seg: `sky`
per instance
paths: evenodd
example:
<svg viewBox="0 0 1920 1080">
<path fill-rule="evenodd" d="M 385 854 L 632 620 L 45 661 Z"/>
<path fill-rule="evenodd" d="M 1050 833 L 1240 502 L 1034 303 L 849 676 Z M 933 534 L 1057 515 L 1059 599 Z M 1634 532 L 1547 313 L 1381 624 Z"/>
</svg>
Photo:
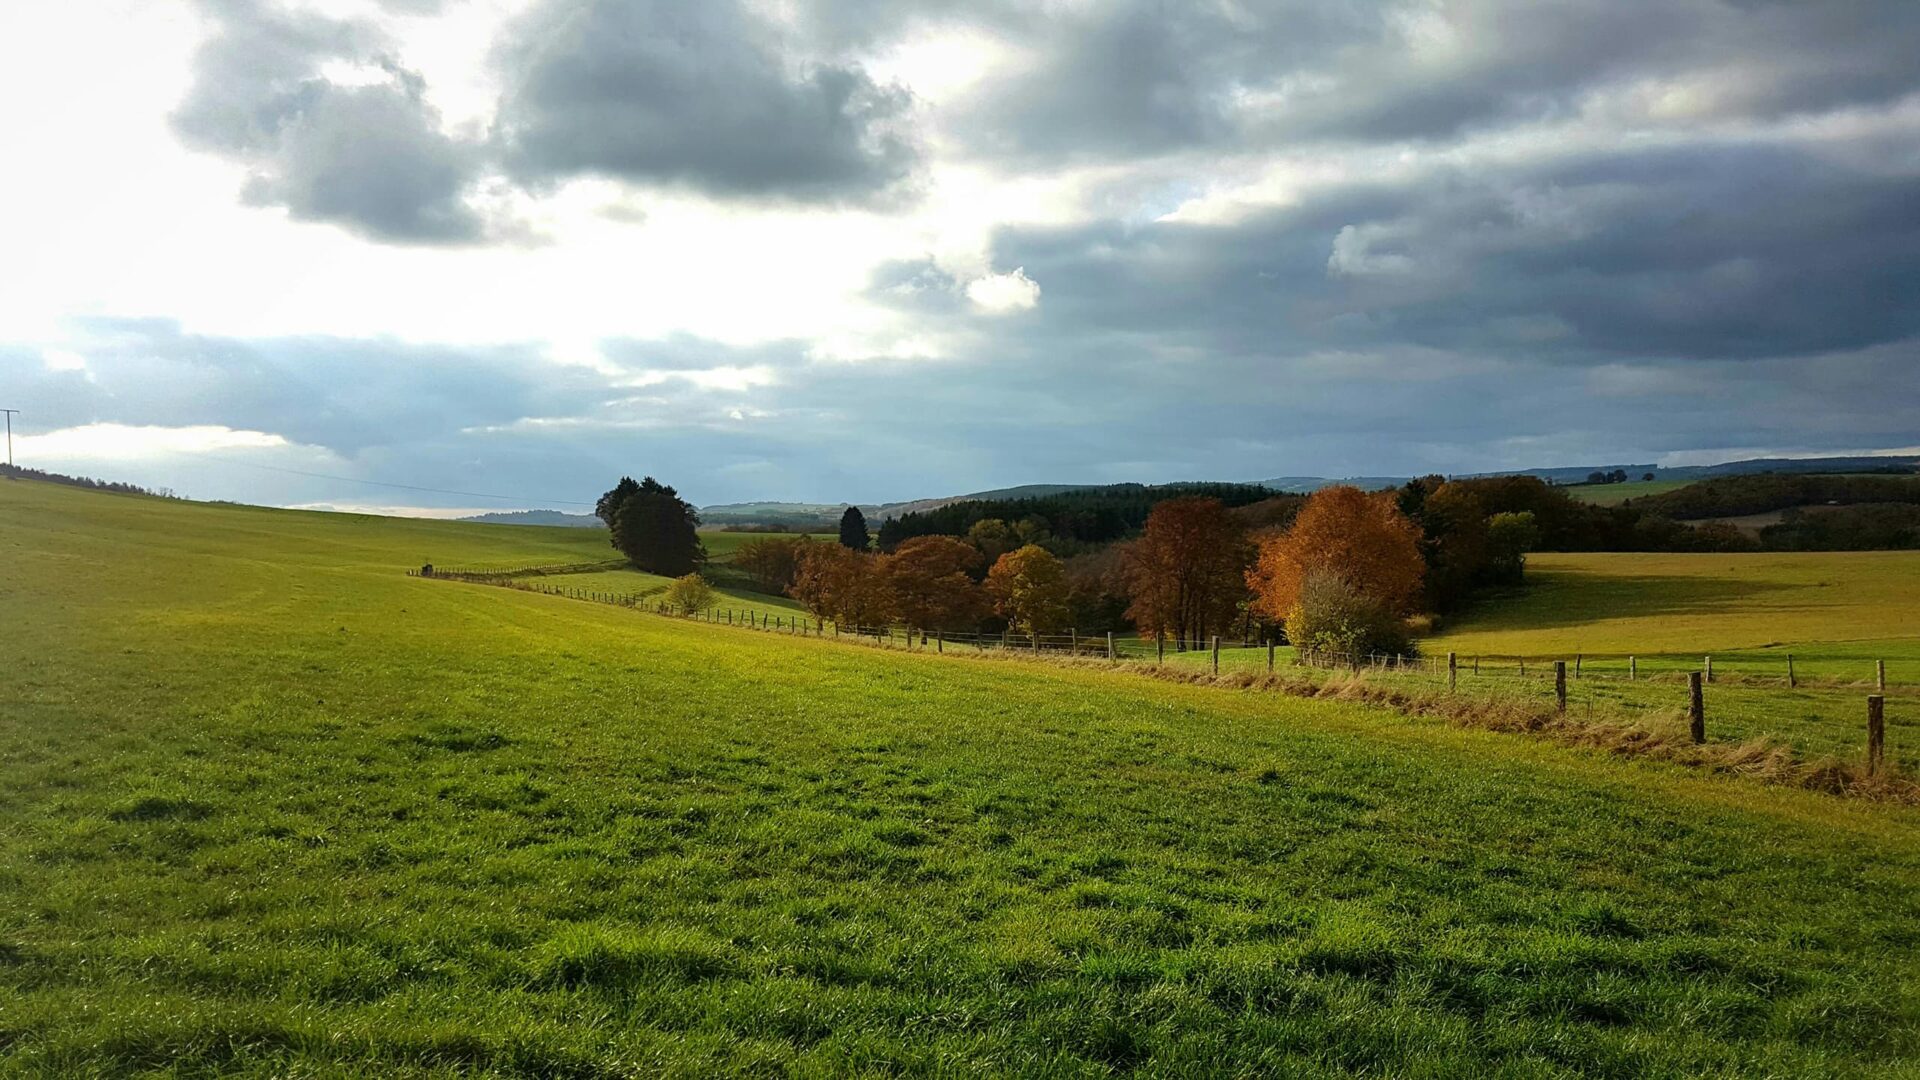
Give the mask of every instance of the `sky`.
<svg viewBox="0 0 1920 1080">
<path fill-rule="evenodd" d="M 1920 441 L 1920 5 L 1908 0 L 1190 0 L 700 0 L 65 0 L 0 5 L 0 407 L 15 408 L 16 462 L 255 503 L 442 512 L 587 505 L 623 473 L 657 475 L 697 503 L 897 501 L 1017 484 L 1404 474 L 1907 449 Z"/>
</svg>

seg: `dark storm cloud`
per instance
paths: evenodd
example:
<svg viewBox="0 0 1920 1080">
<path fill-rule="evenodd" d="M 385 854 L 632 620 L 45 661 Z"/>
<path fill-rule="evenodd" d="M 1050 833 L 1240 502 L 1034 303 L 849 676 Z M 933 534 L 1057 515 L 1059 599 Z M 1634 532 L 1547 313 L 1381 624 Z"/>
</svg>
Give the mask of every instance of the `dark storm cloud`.
<svg viewBox="0 0 1920 1080">
<path fill-rule="evenodd" d="M 174 129 L 188 146 L 225 155 L 246 165 L 250 174 L 242 196 L 251 204 L 284 207 L 294 219 L 334 224 L 376 241 L 460 245 L 485 239 L 488 224 L 462 200 L 481 163 L 478 147 L 442 133 L 438 112 L 426 101 L 422 79 L 390 59 L 390 42 L 368 24 L 289 12 L 243 0 L 210 0 L 204 5 L 217 25 L 196 56 L 194 85 L 173 116 Z M 321 75 L 324 65 L 336 62 L 356 64 L 381 77 L 362 85 L 340 85 Z"/>
<path fill-rule="evenodd" d="M 593 173 L 638 181 L 684 184 L 721 195 L 836 202 L 868 199 L 904 181 L 916 160 L 905 126 L 911 99 L 903 89 L 879 86 L 857 65 L 806 58 L 792 40 L 733 0 L 686 4 L 670 0 L 547 0 L 510 30 L 496 60 L 506 84 L 498 124 L 511 170 L 534 180 Z"/>
<path fill-rule="evenodd" d="M 1518 166 L 1426 171 L 1394 183 L 1357 183 L 1323 190 L 1231 225 L 1099 223 L 1070 229 L 1006 229 L 995 242 L 995 265 L 1022 266 L 1044 289 L 1038 324 L 1019 328 L 1064 344 L 1084 335 L 1127 333 L 1168 345 L 1235 353 L 1415 345 L 1507 356 L 1578 358 L 1593 362 L 1653 355 L 1700 358 L 1795 355 L 1867 347 L 1920 333 L 1920 311 L 1906 299 L 1920 294 L 1920 176 L 1853 169 L 1791 146 L 1732 146 L 1589 154 Z M 874 297 L 895 303 L 893 268 L 876 283 Z"/>
<path fill-rule="evenodd" d="M 1610 107 L 1651 123 L 1770 118 L 1848 106 L 1883 104 L 1913 91 L 1913 58 L 1920 49 L 1920 11 L 1905 0 L 1857 0 L 1835 4 L 1724 3 L 1719 0 L 1455 0 L 1451 3 L 1354 5 L 1308 2 L 1162 4 L 1156 0 L 1125 0 L 1108 4 L 989 8 L 958 15 L 939 2 L 920 9 L 923 21 L 975 23 L 1019 46 L 1027 59 L 956 110 L 952 127 L 977 154 L 1034 160 L 1088 158 L 1115 160 L 1192 149 L 1238 152 L 1311 140 L 1350 142 L 1431 141 L 1518 123 L 1570 119 L 1589 109 L 1605 111 L 1607 94 L 1627 95 Z M 850 18 L 872 12 L 859 4 L 825 8 Z"/>
</svg>

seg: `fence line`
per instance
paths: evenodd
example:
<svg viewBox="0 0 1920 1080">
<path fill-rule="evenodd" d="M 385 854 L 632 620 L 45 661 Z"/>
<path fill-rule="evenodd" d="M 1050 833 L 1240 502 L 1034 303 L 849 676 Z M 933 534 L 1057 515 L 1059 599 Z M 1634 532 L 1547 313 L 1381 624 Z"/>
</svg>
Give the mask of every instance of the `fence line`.
<svg viewBox="0 0 1920 1080">
<path fill-rule="evenodd" d="M 666 586 L 626 594 L 523 581 L 532 571 L 513 574 L 407 570 L 408 575 L 488 585 L 613 605 L 663 616 L 776 633 L 943 654 L 952 646 L 957 653 L 1007 653 L 1074 659 L 1102 659 L 1116 663 L 1151 660 L 1149 671 L 1164 665 L 1166 642 L 1117 641 L 1112 633 L 1087 637 L 1078 633 L 1030 634 L 1008 629 L 1000 633 L 935 631 L 892 625 L 842 625 L 801 612 L 712 606 L 689 612 L 656 597 Z M 1675 677 L 1686 684 L 1685 710 L 1693 743 L 1708 740 L 1703 686 L 1714 681 L 1711 656 L 1703 656 L 1700 668 L 1641 677 L 1636 656 L 1627 655 L 1627 675 L 1586 670 L 1586 655 L 1544 663 L 1529 657 L 1447 654 L 1443 657 L 1372 653 L 1341 653 L 1295 649 L 1290 666 L 1368 674 L 1444 676 L 1447 694 L 1456 693 L 1462 675 L 1472 684 L 1541 682 L 1553 685 L 1558 712 L 1567 712 L 1569 672 L 1577 682 L 1653 682 Z M 1876 661 L 1868 722 L 1868 776 L 1885 771 L 1884 701 L 1888 691 L 1884 661 Z M 1266 672 L 1276 671 L 1276 642 L 1226 642 L 1213 636 L 1202 648 L 1179 642 L 1174 653 L 1207 657 L 1217 677 L 1222 653 L 1264 652 Z M 1794 672 L 1790 653 L 1779 683 L 1792 688 L 1808 681 Z M 1773 685 L 1771 676 L 1735 675 L 1741 685 Z M 1827 681 L 1829 688 L 1865 684 Z"/>
</svg>

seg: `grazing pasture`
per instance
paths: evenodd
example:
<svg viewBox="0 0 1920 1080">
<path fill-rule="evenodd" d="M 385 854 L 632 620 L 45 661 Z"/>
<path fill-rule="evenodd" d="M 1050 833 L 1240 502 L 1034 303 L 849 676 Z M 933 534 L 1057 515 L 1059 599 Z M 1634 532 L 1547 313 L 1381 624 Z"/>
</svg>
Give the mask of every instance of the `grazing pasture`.
<svg viewBox="0 0 1920 1080">
<path fill-rule="evenodd" d="M 605 557 L 592 531 L 394 521 L 173 502 L 0 482 L 0 779 L 0 1070 L 23 1074 L 706 1076 L 717 1072 L 1343 1075 L 1912 1075 L 1920 1032 L 1920 811 L 1793 790 L 1411 718 L 1384 708 L 1165 683 L 1090 667 L 906 653 L 741 631 L 506 589 L 405 577 L 409 565 L 550 565 Z"/>
</svg>

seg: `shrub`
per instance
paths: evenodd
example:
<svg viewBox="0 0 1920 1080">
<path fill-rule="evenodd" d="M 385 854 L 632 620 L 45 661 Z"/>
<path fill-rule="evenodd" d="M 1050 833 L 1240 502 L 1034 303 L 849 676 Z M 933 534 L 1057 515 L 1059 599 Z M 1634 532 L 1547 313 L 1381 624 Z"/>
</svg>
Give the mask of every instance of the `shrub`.
<svg viewBox="0 0 1920 1080">
<path fill-rule="evenodd" d="M 1308 651 L 1348 655 L 1380 652 L 1405 654 L 1411 651 L 1407 628 L 1400 618 L 1380 601 L 1359 589 L 1336 571 L 1317 566 L 1306 573 L 1294 603 L 1287 613 L 1286 628 L 1290 643 Z"/>
<path fill-rule="evenodd" d="M 698 573 L 689 573 L 674 580 L 665 593 L 663 599 L 671 610 L 684 614 L 695 614 L 712 606 L 714 602 L 714 591 L 708 582 Z"/>
</svg>

